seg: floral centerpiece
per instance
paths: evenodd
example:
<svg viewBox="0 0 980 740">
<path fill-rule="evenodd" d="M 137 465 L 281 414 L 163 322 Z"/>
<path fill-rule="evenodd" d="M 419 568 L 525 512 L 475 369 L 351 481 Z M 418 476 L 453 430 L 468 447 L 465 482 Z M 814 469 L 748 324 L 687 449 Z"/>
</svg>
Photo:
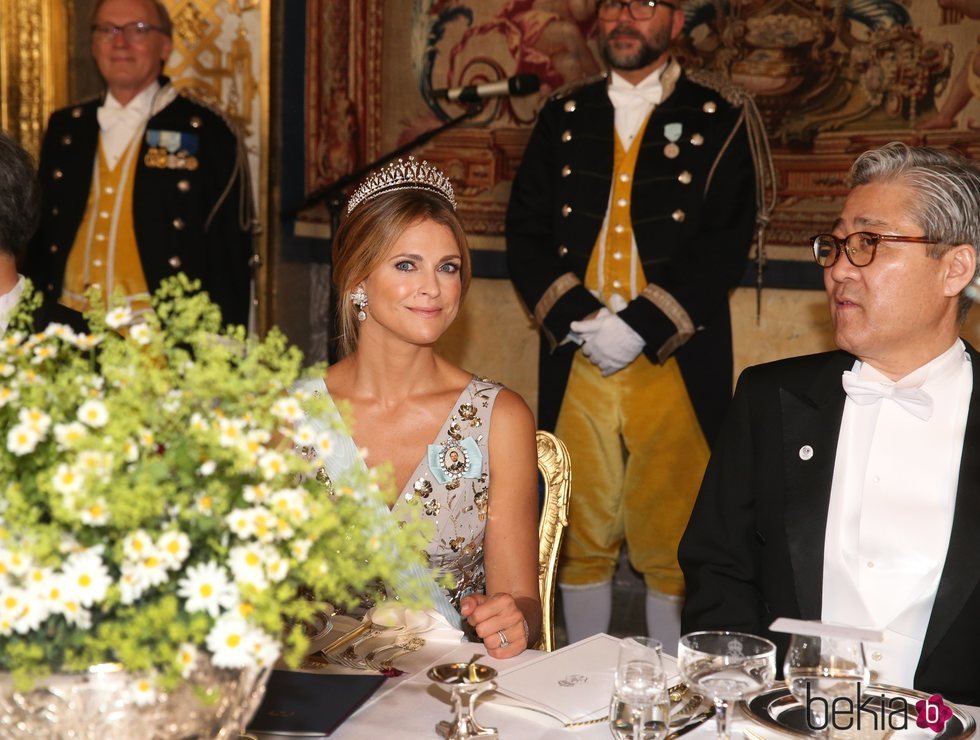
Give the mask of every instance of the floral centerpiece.
<svg viewBox="0 0 980 740">
<path fill-rule="evenodd" d="M 165 282 L 153 299 L 153 310 L 136 318 L 122 305 L 107 311 L 97 304 L 86 316 L 91 333 L 79 333 L 56 323 L 37 333 L 27 331 L 39 297 L 28 291 L 0 344 L 0 670 L 8 677 L 0 692 L 29 691 L 51 674 L 79 673 L 104 664 L 120 665 L 128 678 L 122 701 L 150 708 L 193 681 L 208 682 L 223 671 L 260 673 L 281 655 L 295 665 L 307 646 L 303 627 L 321 606 L 300 592 L 346 604 L 420 555 L 423 533 L 411 526 L 399 528 L 380 516 L 373 498 L 382 495 L 378 472 L 360 470 L 326 488 L 316 474 L 341 429 L 315 432 L 307 415 L 323 415 L 325 399 L 295 389 L 303 373 L 301 355 L 275 328 L 262 340 L 246 336 L 241 326 L 222 331 L 219 310 L 182 275 Z M 195 680 L 203 666 L 211 672 Z"/>
</svg>

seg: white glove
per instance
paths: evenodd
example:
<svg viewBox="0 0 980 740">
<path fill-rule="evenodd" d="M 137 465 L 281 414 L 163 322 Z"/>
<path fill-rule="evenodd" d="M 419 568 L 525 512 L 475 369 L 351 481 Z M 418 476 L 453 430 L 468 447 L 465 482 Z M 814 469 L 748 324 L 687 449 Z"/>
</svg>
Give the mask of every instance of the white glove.
<svg viewBox="0 0 980 740">
<path fill-rule="evenodd" d="M 570 323 L 570 328 L 583 338 L 583 352 L 600 370 L 603 376 L 608 376 L 622 369 L 634 361 L 645 345 L 645 340 L 624 321 L 606 309 L 602 309 L 594 319 Z"/>
</svg>

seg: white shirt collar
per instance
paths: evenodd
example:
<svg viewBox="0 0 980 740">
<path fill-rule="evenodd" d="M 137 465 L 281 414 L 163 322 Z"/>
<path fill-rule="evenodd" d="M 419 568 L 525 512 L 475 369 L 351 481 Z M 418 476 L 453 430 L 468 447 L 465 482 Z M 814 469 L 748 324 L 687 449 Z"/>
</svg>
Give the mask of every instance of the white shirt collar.
<svg viewBox="0 0 980 740">
<path fill-rule="evenodd" d="M 0 336 L 4 333 L 9 323 L 10 318 L 25 287 L 25 280 L 24 276 L 18 274 L 18 281 L 11 290 L 0 296 Z"/>
<path fill-rule="evenodd" d="M 664 71 L 668 65 L 664 64 L 635 85 L 631 83 L 614 70 L 610 70 L 610 79 L 609 86 L 614 89 L 632 90 L 637 91 L 658 88 L 661 86 L 661 79 Z"/>
<path fill-rule="evenodd" d="M 868 363 L 858 360 L 852 370 L 859 375 L 862 380 L 876 381 L 888 385 L 893 385 L 899 388 L 920 388 L 928 381 L 941 377 L 960 365 L 966 355 L 965 344 L 958 337 L 948 349 L 928 362 L 904 376 L 897 381 L 893 381 Z"/>
<path fill-rule="evenodd" d="M 153 80 L 150 84 L 125 105 L 121 104 L 107 89 L 105 103 L 106 107 L 130 110 L 139 114 L 141 118 L 146 119 L 150 117 L 153 105 L 153 101 L 155 96 L 160 89 L 160 85 L 157 80 Z"/>
</svg>

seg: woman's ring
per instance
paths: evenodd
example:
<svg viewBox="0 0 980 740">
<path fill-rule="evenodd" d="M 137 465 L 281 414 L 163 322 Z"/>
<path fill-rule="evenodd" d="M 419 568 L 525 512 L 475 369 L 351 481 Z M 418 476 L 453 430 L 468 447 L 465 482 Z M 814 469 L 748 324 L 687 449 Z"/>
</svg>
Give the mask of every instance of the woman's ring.
<svg viewBox="0 0 980 740">
<path fill-rule="evenodd" d="M 510 643 L 503 630 L 498 630 L 497 633 L 500 643 L 499 647 L 504 648 L 508 647 Z"/>
</svg>

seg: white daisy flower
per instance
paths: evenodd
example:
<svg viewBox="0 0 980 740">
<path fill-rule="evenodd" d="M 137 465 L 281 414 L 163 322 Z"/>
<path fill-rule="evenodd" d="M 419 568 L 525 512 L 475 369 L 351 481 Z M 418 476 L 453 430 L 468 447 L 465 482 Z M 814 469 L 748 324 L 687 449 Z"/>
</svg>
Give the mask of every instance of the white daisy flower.
<svg viewBox="0 0 980 740">
<path fill-rule="evenodd" d="M 301 539 L 293 541 L 289 545 L 291 554 L 297 562 L 304 562 L 308 557 L 309 551 L 313 543 L 311 539 Z"/>
<path fill-rule="evenodd" d="M 231 419 L 221 418 L 218 420 L 219 432 L 218 442 L 222 447 L 235 447 L 240 445 L 244 437 L 244 432 L 245 422 L 241 419 Z"/>
<path fill-rule="evenodd" d="M 222 611 L 232 608 L 237 603 L 237 590 L 229 580 L 225 569 L 213 561 L 190 566 L 178 582 L 178 595 L 186 599 L 184 608 L 189 612 L 204 611 L 216 619 Z"/>
<path fill-rule="evenodd" d="M 289 565 L 287 560 L 281 557 L 277 553 L 266 563 L 266 574 L 271 582 L 276 583 L 280 582 L 284 580 L 289 571 Z"/>
<path fill-rule="evenodd" d="M 121 573 L 119 581 L 120 595 L 121 604 L 129 605 L 135 603 L 143 594 L 147 590 L 147 585 L 141 580 L 137 565 L 132 562 L 125 562 L 121 567 Z"/>
<path fill-rule="evenodd" d="M 9 430 L 7 437 L 7 449 L 15 455 L 22 456 L 33 452 L 36 448 L 41 439 L 41 435 L 34 429 L 26 425 L 18 424 Z"/>
<path fill-rule="evenodd" d="M 175 660 L 180 670 L 182 677 L 186 679 L 190 676 L 193 671 L 198 655 L 198 650 L 192 643 L 184 643 L 179 646 Z"/>
<path fill-rule="evenodd" d="M 217 467 L 217 463 L 212 460 L 206 460 L 198 469 L 198 475 L 205 477 L 209 476 L 214 473 Z"/>
<path fill-rule="evenodd" d="M 254 659 L 250 653 L 249 646 L 247 639 L 249 628 L 248 623 L 235 613 L 226 613 L 218 619 L 207 636 L 206 641 L 207 648 L 212 655 L 211 661 L 214 666 L 220 668 L 245 668 L 254 664 Z"/>
<path fill-rule="evenodd" d="M 135 440 L 128 438 L 125 442 L 123 448 L 123 458 L 126 463 L 135 463 L 139 458 L 139 447 Z"/>
<path fill-rule="evenodd" d="M 13 619 L 13 630 L 19 634 L 25 634 L 37 630 L 50 615 L 49 607 L 44 601 L 32 599 L 30 593 L 22 588 L 6 589 L 1 601 L 6 602 L 19 599 L 20 603 L 16 614 L 8 612 Z"/>
<path fill-rule="evenodd" d="M 111 310 L 106 314 L 105 321 L 106 325 L 113 329 L 118 329 L 130 323 L 133 318 L 132 312 L 128 306 L 121 306 Z"/>
<path fill-rule="evenodd" d="M 0 339 L 0 352 L 8 352 L 18 347 L 25 337 L 24 332 L 11 332 Z"/>
<path fill-rule="evenodd" d="M 268 543 L 273 541 L 278 527 L 277 518 L 266 509 L 262 507 L 254 507 L 251 511 L 253 519 L 253 524 L 254 536 L 261 542 Z"/>
<path fill-rule="evenodd" d="M 304 419 L 304 413 L 298 400 L 294 397 L 280 398 L 274 402 L 270 410 L 273 415 L 277 417 L 294 423 Z"/>
<path fill-rule="evenodd" d="M 130 686 L 130 694 L 135 705 L 142 706 L 147 706 L 156 702 L 157 698 L 157 689 L 151 677 L 147 676 L 142 676 L 135 679 Z"/>
<path fill-rule="evenodd" d="M 32 364 L 38 365 L 49 359 L 56 357 L 58 352 L 58 348 L 56 345 L 46 344 L 35 347 L 33 351 L 34 356 L 31 361 Z"/>
<path fill-rule="evenodd" d="M 213 514 L 213 497 L 205 492 L 200 492 L 195 499 L 195 507 L 197 511 L 203 514 Z"/>
<path fill-rule="evenodd" d="M 316 431 L 310 424 L 300 424 L 292 433 L 292 439 L 299 447 L 314 447 L 318 436 Z"/>
<path fill-rule="evenodd" d="M 145 553 L 144 557 L 134 563 L 134 572 L 138 581 L 147 588 L 155 587 L 165 583 L 168 579 L 168 574 L 165 560 L 155 547 L 150 551 Z"/>
<path fill-rule="evenodd" d="M 102 496 L 85 505 L 79 513 L 79 517 L 82 522 L 89 526 L 102 526 L 107 524 L 109 520 L 109 512 L 107 502 Z"/>
<path fill-rule="evenodd" d="M 127 335 L 138 344 L 144 346 L 150 343 L 152 339 L 152 332 L 150 327 L 145 321 L 131 326 Z"/>
<path fill-rule="evenodd" d="M 145 448 L 152 448 L 155 444 L 155 436 L 153 431 L 148 428 L 141 428 L 138 437 L 139 444 Z"/>
<path fill-rule="evenodd" d="M 280 653 L 280 647 L 278 642 L 268 634 L 261 630 L 253 627 L 248 632 L 246 636 L 247 648 L 253 660 L 258 667 L 271 667 L 279 657 Z"/>
<path fill-rule="evenodd" d="M 335 454 L 337 448 L 334 436 L 330 431 L 324 431 L 317 434 L 314 444 L 318 456 L 322 459 L 326 459 Z"/>
<path fill-rule="evenodd" d="M 62 323 L 52 322 L 45 328 L 44 333 L 47 336 L 54 336 L 62 340 L 70 342 L 76 337 L 75 332 L 67 325 Z"/>
<path fill-rule="evenodd" d="M 142 559 L 154 549 L 153 541 L 148 533 L 141 529 L 133 532 L 126 536 L 123 540 L 123 551 L 124 555 L 128 560 L 137 561 Z"/>
<path fill-rule="evenodd" d="M 36 431 L 41 435 L 45 435 L 50 427 L 52 421 L 50 416 L 39 409 L 31 408 L 22 408 L 18 414 L 18 419 L 20 423 L 30 427 Z"/>
<path fill-rule="evenodd" d="M 12 364 L 5 362 L 0 362 L 0 377 L 11 377 L 16 371 L 16 367 Z"/>
<path fill-rule="evenodd" d="M 250 503 L 263 503 L 269 498 L 270 490 L 268 486 L 264 483 L 260 483 L 255 485 L 245 485 L 243 488 L 243 496 L 246 501 Z"/>
<path fill-rule="evenodd" d="M 28 593 L 22 589 L 17 587 L 7 587 L 0 596 L 0 634 L 8 635 L 16 631 L 23 635 L 24 631 L 18 628 L 21 617 L 28 603 Z"/>
<path fill-rule="evenodd" d="M 69 624 L 84 630 L 90 629 L 91 625 L 91 612 L 80 604 L 79 601 L 72 599 L 66 599 L 61 602 L 61 607 L 60 612 Z"/>
<path fill-rule="evenodd" d="M 33 566 L 33 561 L 22 552 L 4 548 L 0 548 L 0 577 L 4 577 L 8 575 L 23 577 Z"/>
<path fill-rule="evenodd" d="M 82 607 L 88 607 L 103 600 L 112 582 L 110 575 L 99 554 L 96 549 L 92 548 L 70 555 L 64 563 L 62 586 L 65 592 L 65 602 L 77 601 Z"/>
<path fill-rule="evenodd" d="M 287 471 L 285 458 L 280 454 L 273 451 L 269 451 L 262 455 L 259 461 L 259 466 L 265 479 L 270 480 Z"/>
<path fill-rule="evenodd" d="M 234 509 L 225 518 L 226 522 L 231 530 L 238 538 L 243 539 L 250 537 L 254 534 L 254 520 L 251 509 Z"/>
<path fill-rule="evenodd" d="M 266 563 L 271 559 L 267 548 L 257 545 L 240 546 L 232 548 L 229 554 L 229 565 L 235 582 L 240 586 L 250 585 L 259 590 L 264 590 L 268 585 L 265 569 Z"/>
<path fill-rule="evenodd" d="M 78 408 L 77 415 L 78 420 L 91 428 L 101 428 L 108 422 L 109 416 L 108 411 L 104 403 L 96 399 L 88 399 Z"/>
<path fill-rule="evenodd" d="M 170 570 L 177 570 L 188 556 L 191 544 L 188 536 L 180 531 L 173 530 L 164 533 L 157 541 L 156 546 L 158 552 L 164 561 L 166 567 Z"/>
<path fill-rule="evenodd" d="M 16 390 L 6 386 L 0 387 L 0 408 L 2 408 L 9 403 L 16 401 L 19 397 L 19 392 Z"/>
<path fill-rule="evenodd" d="M 25 369 L 18 373 L 16 381 L 23 386 L 41 385 L 44 382 L 41 376 L 31 369 Z"/>
<path fill-rule="evenodd" d="M 69 423 L 56 423 L 54 426 L 54 435 L 59 450 L 62 451 L 73 447 L 88 434 L 87 428 L 77 420 Z"/>
<path fill-rule="evenodd" d="M 195 411 L 191 416 L 189 422 L 189 427 L 191 431 L 200 432 L 207 432 L 209 429 L 209 424 L 201 414 Z"/>
<path fill-rule="evenodd" d="M 68 496 L 72 495 L 81 491 L 84 483 L 84 477 L 80 471 L 73 466 L 62 463 L 58 465 L 52 480 L 52 484 L 56 492 Z"/>
<path fill-rule="evenodd" d="M 84 333 L 79 333 L 74 337 L 73 344 L 80 349 L 84 351 L 89 350 L 93 348 L 103 340 L 103 335 L 92 335 Z"/>
<path fill-rule="evenodd" d="M 47 599 L 47 595 L 54 581 L 54 571 L 47 567 L 33 566 L 28 571 L 24 579 L 24 587 L 32 598 L 43 601 Z"/>
</svg>

